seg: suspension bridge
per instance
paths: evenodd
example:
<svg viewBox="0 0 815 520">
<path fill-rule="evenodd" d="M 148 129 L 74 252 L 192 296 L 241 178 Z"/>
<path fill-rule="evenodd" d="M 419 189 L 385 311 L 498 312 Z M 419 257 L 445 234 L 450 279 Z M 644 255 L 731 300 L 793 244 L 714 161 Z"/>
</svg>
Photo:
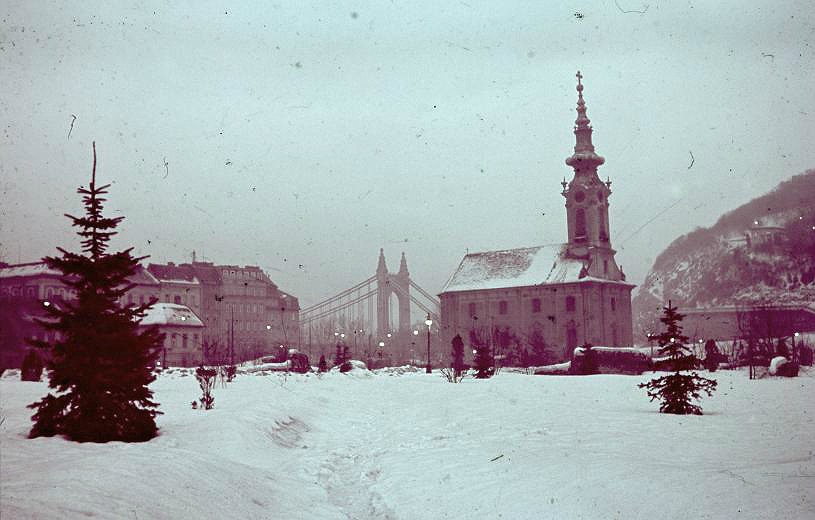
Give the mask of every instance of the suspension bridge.
<svg viewBox="0 0 815 520">
<path fill-rule="evenodd" d="M 439 300 L 412 280 L 408 271 L 406 258 L 402 252 L 399 270 L 391 274 L 386 267 L 384 252 L 381 248 L 376 272 L 370 277 L 320 302 L 300 311 L 301 339 L 309 345 L 309 350 L 330 353 L 335 343 L 343 343 L 351 347 L 359 357 L 383 356 L 383 351 L 394 361 L 406 361 L 418 358 L 420 352 L 424 352 L 426 325 L 413 326 L 411 309 L 419 309 L 422 325 L 428 317 L 432 322 L 431 331 L 435 337 L 440 321 Z M 395 296 L 397 304 L 393 310 L 390 305 Z"/>
</svg>

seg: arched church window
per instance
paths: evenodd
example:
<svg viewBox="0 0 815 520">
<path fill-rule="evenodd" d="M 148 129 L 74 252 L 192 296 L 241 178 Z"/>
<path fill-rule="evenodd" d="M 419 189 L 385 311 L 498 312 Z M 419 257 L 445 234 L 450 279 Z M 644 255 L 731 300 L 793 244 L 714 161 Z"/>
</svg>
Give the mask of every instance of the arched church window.
<svg viewBox="0 0 815 520">
<path fill-rule="evenodd" d="M 598 218 L 599 236 L 600 240 L 604 241 L 608 241 L 608 236 L 606 231 L 604 214 L 603 207 L 598 207 Z"/>
<path fill-rule="evenodd" d="M 586 237 L 586 222 L 585 209 L 581 208 L 577 208 L 575 216 L 575 226 L 576 230 L 575 233 L 577 237 Z"/>
<path fill-rule="evenodd" d="M 567 312 L 574 312 L 575 310 L 576 305 L 575 304 L 575 300 L 574 296 L 567 296 L 565 301 L 566 305 L 566 308 Z"/>
</svg>

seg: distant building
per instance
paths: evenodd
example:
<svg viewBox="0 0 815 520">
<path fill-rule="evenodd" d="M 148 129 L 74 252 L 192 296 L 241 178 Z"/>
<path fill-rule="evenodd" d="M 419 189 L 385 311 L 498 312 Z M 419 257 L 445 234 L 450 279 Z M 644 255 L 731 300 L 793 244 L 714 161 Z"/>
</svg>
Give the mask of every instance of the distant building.
<svg viewBox="0 0 815 520">
<path fill-rule="evenodd" d="M 17 368 L 26 352 L 30 347 L 26 339 L 36 339 L 50 341 L 56 339 L 56 333 L 45 331 L 35 319 L 47 317 L 44 309 L 46 305 L 60 305 L 64 302 L 77 299 L 76 291 L 62 282 L 61 272 L 50 268 L 42 262 L 0 265 L 0 369 Z M 121 305 L 139 305 L 158 297 L 160 284 L 153 276 L 141 266 L 127 281 L 134 285 L 120 300 Z"/>
<path fill-rule="evenodd" d="M 159 283 L 158 300 L 161 302 L 187 306 L 195 312 L 200 314 L 202 298 L 202 285 L 191 266 L 179 266 L 169 261 L 166 265 L 148 264 L 147 270 Z"/>
<path fill-rule="evenodd" d="M 746 231 L 738 233 L 734 233 L 726 237 L 727 246 L 731 249 L 744 247 L 751 248 L 767 244 L 783 244 L 787 242 L 787 238 L 786 230 L 783 224 L 769 217 L 754 220 Z"/>
<path fill-rule="evenodd" d="M 611 247 L 608 214 L 611 181 L 601 182 L 596 168 L 604 163 L 604 158 L 596 154 L 591 139 L 592 130 L 582 95 L 583 86 L 578 72 L 578 98 L 575 128 L 576 143 L 573 155 L 565 161 L 575 171 L 571 182 L 562 181 L 567 215 L 567 243 L 470 254 L 465 256 L 440 293 L 443 345 L 450 345 L 453 336 L 460 334 L 466 341 L 494 343 L 512 336 L 525 344 L 533 334 L 541 337 L 557 357 L 567 360 L 576 346 L 588 342 L 594 345 L 615 346 L 632 346 L 631 284 L 625 282 L 625 276 L 615 260 L 615 250 Z"/>
<path fill-rule="evenodd" d="M 162 350 L 159 356 L 159 361 L 162 367 L 180 366 L 185 367 L 195 366 L 201 364 L 204 356 L 203 345 L 203 331 L 204 325 L 196 314 L 188 306 L 161 302 L 153 305 L 147 312 L 141 322 L 141 326 L 157 326 L 165 336 Z"/>
<path fill-rule="evenodd" d="M 680 308 L 679 312 L 685 316 L 682 322 L 683 333 L 693 341 L 713 339 L 719 341 L 746 340 L 765 340 L 775 338 L 792 337 L 796 332 L 800 335 L 809 337 L 815 334 L 815 304 L 754 304 L 745 304 L 738 306 L 720 306 L 704 308 Z"/>
<path fill-rule="evenodd" d="M 207 362 L 218 360 L 242 360 L 267 354 L 280 345 L 291 346 L 299 342 L 299 303 L 297 298 L 283 291 L 257 266 L 215 265 L 210 262 L 149 264 L 147 268 L 141 267 L 128 280 L 133 286 L 120 300 L 120 305 L 141 305 L 154 299 L 161 304 L 153 309 L 187 309 L 195 318 L 167 329 L 168 324 L 159 324 L 161 331 L 168 334 L 167 344 L 168 363 L 187 363 L 191 349 L 198 353 L 194 364 L 200 363 L 202 351 Z M 45 316 L 42 303 L 76 299 L 75 291 L 63 283 L 60 272 L 49 268 L 41 262 L 0 266 L 0 327 L 3 368 L 16 367 L 28 348 L 25 337 L 45 339 L 44 332 L 32 318 Z M 191 326 L 197 321 L 201 326 Z"/>
<path fill-rule="evenodd" d="M 291 346 L 299 342 L 299 303 L 297 298 L 281 290 L 259 266 L 219 265 L 194 260 L 190 263 L 149 264 L 148 270 L 162 282 L 162 298 L 169 303 L 186 302 L 196 310 L 204 325 L 203 342 L 208 355 L 232 358 L 239 360 L 263 356 L 279 345 Z"/>
</svg>

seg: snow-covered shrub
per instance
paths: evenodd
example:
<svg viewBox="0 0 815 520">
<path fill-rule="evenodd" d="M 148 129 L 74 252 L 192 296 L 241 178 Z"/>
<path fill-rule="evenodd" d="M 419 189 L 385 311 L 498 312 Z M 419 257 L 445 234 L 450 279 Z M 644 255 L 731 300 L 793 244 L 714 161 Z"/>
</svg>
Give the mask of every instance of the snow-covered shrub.
<svg viewBox="0 0 815 520">
<path fill-rule="evenodd" d="M 784 377 L 797 377 L 799 369 L 799 364 L 791 362 L 784 356 L 777 356 L 771 360 L 768 372 L 769 374 Z"/>
<path fill-rule="evenodd" d="M 599 373 L 599 366 L 596 352 L 592 347 L 592 345 L 587 343 L 575 349 L 573 353 L 573 358 L 570 367 L 571 374 L 582 375 L 589 375 Z"/>
<path fill-rule="evenodd" d="M 574 358 L 578 367 L 572 372 L 578 374 L 593 373 L 616 374 L 629 374 L 638 375 L 651 368 L 651 360 L 645 353 L 633 348 L 595 347 L 591 347 L 590 351 L 596 371 L 592 372 L 587 372 L 585 367 L 579 365 L 584 365 L 585 347 L 577 347 L 574 352 Z"/>
</svg>

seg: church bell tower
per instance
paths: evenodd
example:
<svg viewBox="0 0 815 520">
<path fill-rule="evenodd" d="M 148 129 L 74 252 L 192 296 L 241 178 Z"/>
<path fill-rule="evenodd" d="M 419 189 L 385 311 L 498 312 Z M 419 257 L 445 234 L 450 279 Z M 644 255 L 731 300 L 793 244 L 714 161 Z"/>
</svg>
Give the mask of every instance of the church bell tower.
<svg viewBox="0 0 815 520">
<path fill-rule="evenodd" d="M 568 236 L 568 255 L 586 261 L 583 275 L 603 279 L 620 281 L 626 278 L 614 260 L 615 250 L 611 247 L 608 212 L 611 180 L 601 181 L 596 169 L 605 162 L 604 158 L 596 153 L 592 140 L 592 128 L 586 113 L 586 106 L 583 96 L 582 74 L 578 71 L 576 76 L 578 81 L 576 89 L 578 93 L 577 114 L 574 129 L 576 141 L 574 153 L 564 162 L 575 171 L 571 182 L 562 181 L 562 194 L 566 200 Z"/>
</svg>

